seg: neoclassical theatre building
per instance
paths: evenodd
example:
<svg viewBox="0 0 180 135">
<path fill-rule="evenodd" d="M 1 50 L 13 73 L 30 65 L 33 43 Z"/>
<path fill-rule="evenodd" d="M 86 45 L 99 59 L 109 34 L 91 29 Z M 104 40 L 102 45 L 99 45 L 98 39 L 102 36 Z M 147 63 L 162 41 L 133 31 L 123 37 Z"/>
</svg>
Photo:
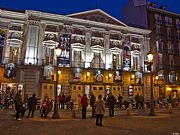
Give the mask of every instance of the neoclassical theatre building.
<svg viewBox="0 0 180 135">
<path fill-rule="evenodd" d="M 131 27 L 118 20 L 99 9 L 67 15 L 61 15 L 29 10 L 23 11 L 13 11 L 2 9 L 0 11 L 0 65 L 0 88 L 2 91 L 9 90 L 22 90 L 24 94 L 30 94 L 35 93 L 40 99 L 47 95 L 53 99 L 56 80 L 57 71 L 59 75 L 57 88 L 58 94 L 62 93 L 71 95 L 75 99 L 84 93 L 88 96 L 93 92 L 96 96 L 100 94 L 105 96 L 112 92 L 116 97 L 120 94 L 127 98 L 134 96 L 138 93 L 143 95 L 147 98 L 150 98 L 150 80 L 149 73 L 147 69 L 147 65 L 144 64 L 147 59 L 147 54 L 150 50 L 149 41 L 149 35 L 150 31 L 142 29 Z M 55 51 L 55 46 L 61 45 L 63 48 L 61 55 L 58 60 Z M 57 70 L 57 61 L 58 63 L 58 72 Z M 155 96 L 158 96 L 155 91 Z"/>
</svg>

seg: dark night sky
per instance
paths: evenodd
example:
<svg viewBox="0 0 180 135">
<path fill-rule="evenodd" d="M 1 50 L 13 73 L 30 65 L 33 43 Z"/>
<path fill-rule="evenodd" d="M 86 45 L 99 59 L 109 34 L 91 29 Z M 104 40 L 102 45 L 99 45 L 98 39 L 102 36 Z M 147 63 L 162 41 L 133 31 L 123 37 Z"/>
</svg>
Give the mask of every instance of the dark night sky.
<svg viewBox="0 0 180 135">
<path fill-rule="evenodd" d="M 85 11 L 89 10 L 96 9 L 96 0 L 0 0 L 0 7 L 2 8 L 6 8 L 22 10 L 35 10 L 47 12 L 52 13 L 62 14 L 63 15 Z M 121 17 L 122 7 L 126 4 L 127 0 L 97 0 L 98 2 L 98 8 L 99 8 L 111 15 L 117 18 L 117 19 L 121 19 Z M 168 6 L 168 10 L 178 13 L 180 13 L 180 0 L 149 0 L 155 2 L 159 5 L 157 6 L 159 6 L 163 4 Z"/>
</svg>

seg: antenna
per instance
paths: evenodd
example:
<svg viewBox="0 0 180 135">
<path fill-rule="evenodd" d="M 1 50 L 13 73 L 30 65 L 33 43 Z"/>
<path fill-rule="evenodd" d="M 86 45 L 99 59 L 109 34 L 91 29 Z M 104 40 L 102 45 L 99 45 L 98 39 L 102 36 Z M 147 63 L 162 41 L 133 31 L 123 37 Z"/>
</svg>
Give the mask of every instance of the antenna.
<svg viewBox="0 0 180 135">
<path fill-rule="evenodd" d="M 98 9 L 98 0 L 96 0 L 96 9 Z"/>
</svg>

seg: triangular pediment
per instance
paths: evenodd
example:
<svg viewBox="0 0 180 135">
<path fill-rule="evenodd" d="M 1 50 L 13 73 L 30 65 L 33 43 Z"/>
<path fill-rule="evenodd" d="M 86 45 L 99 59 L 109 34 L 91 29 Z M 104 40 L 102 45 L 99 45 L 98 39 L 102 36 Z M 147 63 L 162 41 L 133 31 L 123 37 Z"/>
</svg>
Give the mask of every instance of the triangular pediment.
<svg viewBox="0 0 180 135">
<path fill-rule="evenodd" d="M 122 26 L 125 26 L 126 28 L 127 25 L 115 18 L 105 12 L 100 9 L 96 9 L 94 10 L 93 10 L 82 12 L 71 14 L 67 15 L 67 16 L 80 19 L 88 20 L 98 22 L 110 24 Z"/>
</svg>

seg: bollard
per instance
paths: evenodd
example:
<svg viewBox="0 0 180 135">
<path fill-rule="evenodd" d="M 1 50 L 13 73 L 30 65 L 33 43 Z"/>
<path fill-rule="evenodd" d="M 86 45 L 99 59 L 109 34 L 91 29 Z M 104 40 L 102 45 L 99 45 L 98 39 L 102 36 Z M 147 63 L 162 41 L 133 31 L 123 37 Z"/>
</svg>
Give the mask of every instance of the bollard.
<svg viewBox="0 0 180 135">
<path fill-rule="evenodd" d="M 158 103 L 157 105 L 157 109 L 159 109 L 160 108 Z"/>
<path fill-rule="evenodd" d="M 131 115 L 132 107 L 132 106 L 131 103 L 127 109 L 127 116 L 130 116 Z"/>
<path fill-rule="evenodd" d="M 172 113 L 173 109 L 172 111 L 172 107 L 171 104 L 168 104 L 168 112 L 171 113 Z"/>
<path fill-rule="evenodd" d="M 147 105 L 145 103 L 144 105 L 144 109 L 147 109 Z"/>
</svg>

